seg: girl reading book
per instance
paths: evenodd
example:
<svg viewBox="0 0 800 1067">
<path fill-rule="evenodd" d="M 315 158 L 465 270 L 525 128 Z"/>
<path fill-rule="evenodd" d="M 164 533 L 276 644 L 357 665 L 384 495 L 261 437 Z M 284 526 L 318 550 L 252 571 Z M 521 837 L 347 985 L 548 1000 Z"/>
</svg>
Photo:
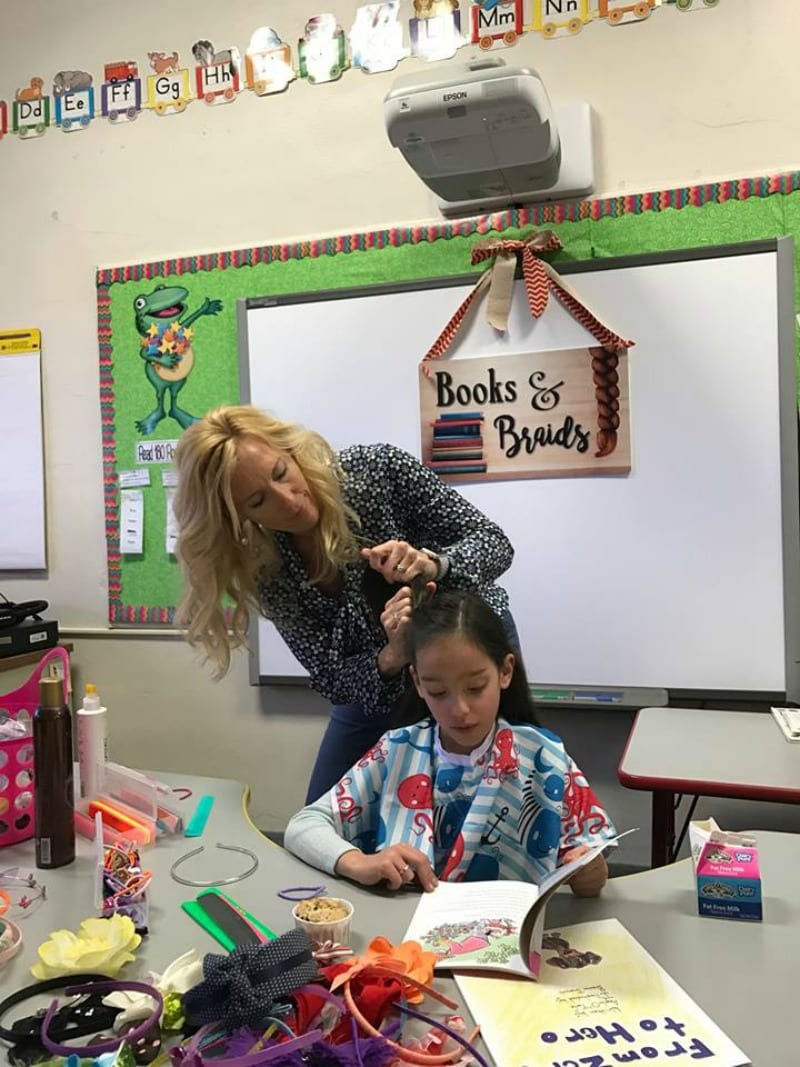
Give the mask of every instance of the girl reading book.
<svg viewBox="0 0 800 1067">
<path fill-rule="evenodd" d="M 536 723 L 522 660 L 512 649 L 501 619 L 483 600 L 472 594 L 451 592 L 431 597 L 415 607 L 408 631 L 410 667 L 414 687 L 398 712 L 396 728 L 385 734 L 328 793 L 293 816 L 286 829 L 285 847 L 313 866 L 366 885 L 384 882 L 394 890 L 416 880 L 424 890 L 432 890 L 439 879 L 452 881 L 514 879 L 536 883 L 581 852 L 614 836 L 616 831 L 578 767 L 568 756 L 560 739 Z M 570 884 L 577 895 L 597 895 L 608 878 L 602 854 L 575 873 Z"/>
</svg>

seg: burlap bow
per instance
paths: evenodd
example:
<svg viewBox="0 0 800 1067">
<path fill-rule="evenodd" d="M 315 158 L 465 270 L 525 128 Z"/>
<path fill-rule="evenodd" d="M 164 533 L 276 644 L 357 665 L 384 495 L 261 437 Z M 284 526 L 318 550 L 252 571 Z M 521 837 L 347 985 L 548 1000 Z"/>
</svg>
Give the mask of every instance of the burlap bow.
<svg viewBox="0 0 800 1067">
<path fill-rule="evenodd" d="M 635 342 L 623 338 L 604 324 L 585 304 L 550 264 L 540 258 L 539 253 L 559 250 L 563 247 L 559 238 L 549 229 L 536 233 L 523 240 L 490 239 L 478 242 L 472 247 L 471 260 L 473 265 L 490 259 L 493 263 L 481 276 L 424 357 L 421 365 L 425 375 L 432 376 L 426 363 L 443 355 L 451 345 L 476 297 L 488 288 L 487 322 L 500 332 L 506 332 L 513 295 L 517 261 L 521 262 L 530 313 L 537 320 L 546 309 L 551 289 L 563 306 L 593 335 L 603 348 L 618 351 L 631 347 Z"/>
</svg>

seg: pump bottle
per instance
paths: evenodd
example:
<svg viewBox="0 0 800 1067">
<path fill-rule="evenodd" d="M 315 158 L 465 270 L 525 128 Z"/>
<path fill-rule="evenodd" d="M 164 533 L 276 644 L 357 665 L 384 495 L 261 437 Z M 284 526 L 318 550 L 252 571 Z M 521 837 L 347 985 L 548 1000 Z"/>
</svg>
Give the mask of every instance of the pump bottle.
<svg viewBox="0 0 800 1067">
<path fill-rule="evenodd" d="M 101 793 L 104 783 L 103 768 L 108 759 L 107 727 L 107 708 L 102 706 L 96 686 L 87 682 L 82 707 L 78 709 L 76 715 L 77 723 L 80 793 L 80 797 L 91 799 Z"/>
</svg>

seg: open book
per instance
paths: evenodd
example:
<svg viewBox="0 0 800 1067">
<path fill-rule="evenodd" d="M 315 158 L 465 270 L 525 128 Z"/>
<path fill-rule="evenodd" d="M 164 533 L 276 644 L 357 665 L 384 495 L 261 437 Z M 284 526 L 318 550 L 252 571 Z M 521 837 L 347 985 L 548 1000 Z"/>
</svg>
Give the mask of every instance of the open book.
<svg viewBox="0 0 800 1067">
<path fill-rule="evenodd" d="M 555 890 L 624 835 L 619 835 L 586 852 L 573 862 L 559 867 L 538 886 L 513 880 L 484 882 L 441 882 L 433 892 L 422 895 L 404 939 L 419 941 L 425 949 L 439 956 L 435 970 L 496 970 L 536 979 L 539 975 L 546 903 Z"/>
<path fill-rule="evenodd" d="M 537 984 L 507 977 L 459 975 L 455 979 L 471 1014 L 481 1024 L 481 1033 L 494 1062 L 505 1067 L 604 1067 L 624 1063 L 687 1064 L 706 1059 L 717 1067 L 749 1067 L 751 1059 L 735 1045 L 617 919 L 606 919 L 563 927 L 545 932 L 542 971 Z"/>
</svg>

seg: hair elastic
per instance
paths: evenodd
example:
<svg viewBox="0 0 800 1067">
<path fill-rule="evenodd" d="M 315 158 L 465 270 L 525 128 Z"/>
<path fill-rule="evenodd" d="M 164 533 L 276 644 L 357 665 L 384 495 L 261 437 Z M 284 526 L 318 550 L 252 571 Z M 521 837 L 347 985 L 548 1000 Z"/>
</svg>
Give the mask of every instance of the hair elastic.
<svg viewBox="0 0 800 1067">
<path fill-rule="evenodd" d="M 298 902 L 313 898 L 327 893 L 327 887 L 324 885 L 308 886 L 287 887 L 278 891 L 276 895 L 281 899 L 292 902 Z"/>
</svg>

